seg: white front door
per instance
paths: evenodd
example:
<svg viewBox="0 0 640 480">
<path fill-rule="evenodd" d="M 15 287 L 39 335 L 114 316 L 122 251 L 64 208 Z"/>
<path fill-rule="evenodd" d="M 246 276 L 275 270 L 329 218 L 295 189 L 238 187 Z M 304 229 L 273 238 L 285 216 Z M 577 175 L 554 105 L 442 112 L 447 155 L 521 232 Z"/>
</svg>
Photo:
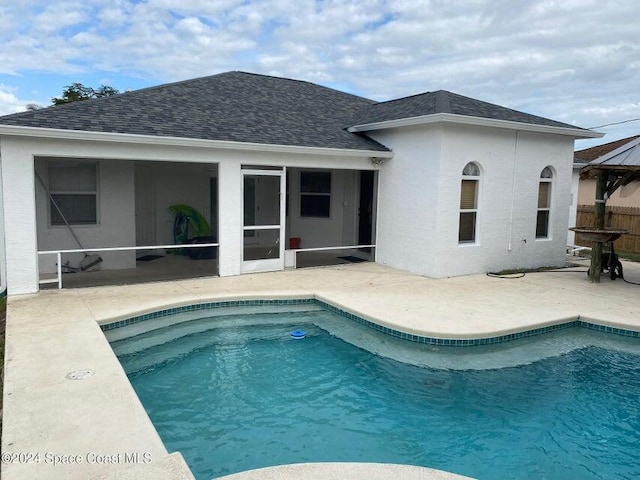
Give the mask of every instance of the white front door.
<svg viewBox="0 0 640 480">
<path fill-rule="evenodd" d="M 242 273 L 260 272 L 280 270 L 284 269 L 284 239 L 285 203 L 284 199 L 285 183 L 284 170 L 253 170 L 243 170 L 243 210 L 244 214 L 243 229 L 244 244 L 243 249 Z"/>
</svg>

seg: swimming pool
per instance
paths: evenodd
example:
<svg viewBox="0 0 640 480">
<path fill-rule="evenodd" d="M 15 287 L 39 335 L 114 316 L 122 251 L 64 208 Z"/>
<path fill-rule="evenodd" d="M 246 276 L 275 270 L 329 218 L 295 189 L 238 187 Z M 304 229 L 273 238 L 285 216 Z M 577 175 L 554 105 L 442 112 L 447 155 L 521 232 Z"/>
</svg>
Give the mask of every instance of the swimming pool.
<svg viewBox="0 0 640 480">
<path fill-rule="evenodd" d="M 136 324 L 106 332 L 145 408 L 169 451 L 181 451 L 197 478 L 208 478 L 264 466 L 303 462 L 344 461 L 400 463 L 426 466 L 479 478 L 639 478 L 637 444 L 640 439 L 640 384 L 640 341 L 574 328 L 503 344 L 468 348 L 418 345 L 378 333 L 311 304 L 281 307 L 250 307 L 216 311 L 213 318 L 202 312 Z M 289 334 L 293 329 L 304 329 L 307 337 L 296 341 Z M 367 346 L 377 354 L 356 346 Z"/>
</svg>

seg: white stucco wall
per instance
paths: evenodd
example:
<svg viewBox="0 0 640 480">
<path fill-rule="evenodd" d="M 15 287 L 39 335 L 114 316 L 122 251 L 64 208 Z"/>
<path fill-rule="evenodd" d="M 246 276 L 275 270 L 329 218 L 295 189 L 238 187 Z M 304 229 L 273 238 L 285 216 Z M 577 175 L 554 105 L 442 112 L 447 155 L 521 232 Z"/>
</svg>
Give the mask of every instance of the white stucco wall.
<svg viewBox="0 0 640 480">
<path fill-rule="evenodd" d="M 115 247 L 135 245 L 135 234 L 133 168 L 133 162 L 105 159 L 97 161 L 97 177 L 98 181 L 97 206 L 98 221 L 97 225 L 85 225 L 71 226 L 74 232 L 84 248 Z M 42 251 L 80 248 L 66 226 L 51 226 L 49 218 L 49 198 L 43 187 L 36 180 L 37 235 L 38 249 Z M 135 252 L 99 252 L 104 261 L 98 266 L 102 269 L 122 269 L 135 267 Z M 39 256 L 39 268 L 42 273 L 56 273 L 56 257 L 53 255 Z M 37 157 L 35 161 L 36 168 L 44 182 L 48 185 L 48 171 L 47 162 L 54 160 L 59 161 L 65 159 Z M 62 258 L 63 264 L 67 262 L 73 267 L 77 267 L 84 256 L 83 254 L 66 254 Z"/>
<path fill-rule="evenodd" d="M 445 130 L 442 153 L 442 166 L 440 178 L 440 203 L 434 277 L 441 277 L 508 269 L 522 269 L 565 265 L 565 260 L 568 216 L 571 199 L 571 176 L 574 139 L 562 136 L 475 127 L 454 126 Z M 472 245 L 458 244 L 458 222 L 461 174 L 464 166 L 474 160 L 482 169 L 479 194 L 476 243 Z M 536 239 L 536 227 L 538 192 L 541 171 L 549 165 L 554 171 L 548 239 Z"/>
<path fill-rule="evenodd" d="M 33 156 L 27 142 L 11 142 L 0 138 L 0 156 L 2 163 L 2 171 L 5 243 L 6 252 L 7 294 L 20 293 L 32 293 L 38 290 L 37 240 L 36 232 L 34 167 Z"/>
<path fill-rule="evenodd" d="M 373 135 L 377 140 L 393 148 L 396 157 L 384 164 L 380 177 L 380 196 L 378 234 L 378 261 L 421 274 L 436 278 L 517 268 L 564 265 L 570 198 L 573 138 L 484 127 L 449 125 L 444 127 L 423 126 L 391 130 Z M 476 238 L 475 244 L 458 244 L 460 190 L 462 170 L 472 160 L 481 167 Z M 550 217 L 550 235 L 548 239 L 535 239 L 538 187 L 541 170 L 546 166 L 552 166 L 555 172 L 552 193 L 552 209 Z"/>
<path fill-rule="evenodd" d="M 433 255 L 437 225 L 438 197 L 438 177 L 440 173 L 440 154 L 443 132 L 440 126 L 412 127 L 382 131 L 370 132 L 371 136 L 381 143 L 392 148 L 395 154 L 393 159 L 385 161 L 379 174 L 376 249 L 376 261 L 388 265 L 423 275 L 432 276 L 435 268 L 435 259 Z"/>
<path fill-rule="evenodd" d="M 297 152 L 286 153 L 227 149 L 210 146 L 187 146 L 128 143 L 93 140 L 47 139 L 3 135 L 0 139 L 0 153 L 2 161 L 2 180 L 5 215 L 5 231 L 7 258 L 7 281 L 9 294 L 33 293 L 38 290 L 37 232 L 35 200 L 34 157 L 64 157 L 119 161 L 198 163 L 208 166 L 218 165 L 219 191 L 219 275 L 224 276 L 241 274 L 242 234 L 242 165 L 261 166 L 277 166 L 303 168 L 360 170 L 373 168 L 369 158 L 328 154 L 317 154 Z M 125 196 L 131 205 L 135 205 L 135 196 L 132 191 L 130 196 Z M 132 227 L 133 236 L 130 245 L 135 245 L 135 227 Z M 129 166 L 131 173 L 128 178 L 133 182 L 133 167 Z M 161 219 L 157 223 L 157 230 L 163 229 Z M 136 210 L 132 207 L 125 210 L 132 215 Z M 206 204 L 202 210 L 209 212 Z"/>
</svg>

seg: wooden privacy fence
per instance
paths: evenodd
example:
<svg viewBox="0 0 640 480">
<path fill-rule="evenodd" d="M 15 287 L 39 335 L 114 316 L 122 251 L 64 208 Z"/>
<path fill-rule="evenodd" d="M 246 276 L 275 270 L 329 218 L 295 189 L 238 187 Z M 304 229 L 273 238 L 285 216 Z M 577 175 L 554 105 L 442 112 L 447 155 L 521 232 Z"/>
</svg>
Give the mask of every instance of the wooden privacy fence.
<svg viewBox="0 0 640 480">
<path fill-rule="evenodd" d="M 616 250 L 636 253 L 640 253 L 640 208 L 631 207 L 607 206 L 605 212 L 605 224 L 607 228 L 628 230 L 630 232 L 621 236 L 615 243 Z M 578 205 L 577 214 L 576 226 L 585 227 L 595 227 L 595 209 L 594 205 Z M 576 234 L 576 244 L 583 246 L 591 246 L 591 242 L 586 242 L 580 238 L 580 234 Z"/>
</svg>

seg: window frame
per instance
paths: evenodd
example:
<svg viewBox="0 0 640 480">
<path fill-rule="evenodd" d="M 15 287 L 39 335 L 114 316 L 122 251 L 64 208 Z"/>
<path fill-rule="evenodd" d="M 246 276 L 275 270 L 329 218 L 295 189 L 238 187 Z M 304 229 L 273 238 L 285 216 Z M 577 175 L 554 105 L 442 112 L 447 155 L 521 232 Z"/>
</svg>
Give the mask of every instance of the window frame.
<svg viewBox="0 0 640 480">
<path fill-rule="evenodd" d="M 460 184 L 458 227 L 458 246 L 470 246 L 479 244 L 478 235 L 478 225 L 480 197 L 480 186 L 482 171 L 479 164 L 473 161 L 468 163 L 463 166 Z M 465 181 L 470 181 L 475 182 L 475 191 L 474 208 L 468 209 L 463 209 L 461 205 L 463 189 L 462 186 Z M 461 230 L 461 224 L 462 214 L 469 214 L 469 213 L 473 214 L 473 238 L 469 240 L 460 240 Z M 475 174 L 465 173 L 465 172 L 470 165 L 475 170 Z"/>
<path fill-rule="evenodd" d="M 47 186 L 48 194 L 46 195 L 47 207 L 47 220 L 49 228 L 66 228 L 67 226 L 52 202 L 52 197 L 70 195 L 84 195 L 93 197 L 95 204 L 95 221 L 91 222 L 79 222 L 69 218 L 66 214 L 64 216 L 69 225 L 73 227 L 95 227 L 100 225 L 99 196 L 99 183 L 100 179 L 99 172 L 99 162 L 90 160 L 58 159 L 46 161 L 47 173 Z M 95 190 L 53 190 L 51 186 L 52 170 L 56 167 L 84 166 L 85 165 L 91 165 L 94 167 L 95 181 Z M 54 210 L 60 218 L 60 223 L 54 223 L 52 215 Z"/>
<path fill-rule="evenodd" d="M 299 175 L 299 212 L 300 218 L 317 219 L 332 219 L 332 210 L 331 205 L 332 201 L 333 179 L 332 170 L 300 170 Z M 313 175 L 316 174 L 329 174 L 329 192 L 315 192 L 303 190 L 303 175 Z M 324 197 L 328 198 L 328 210 L 326 215 L 312 215 L 303 213 L 303 197 Z"/>
<path fill-rule="evenodd" d="M 550 165 L 543 168 L 540 174 L 538 185 L 538 193 L 536 199 L 536 215 L 535 238 L 537 240 L 551 240 L 551 231 L 550 227 L 551 223 L 551 216 L 553 197 L 553 186 L 555 174 L 553 169 Z M 547 196 L 547 207 L 540 207 L 540 197 L 541 189 L 543 184 L 548 185 Z M 538 235 L 540 218 L 541 212 L 546 212 L 546 216 L 545 235 Z M 544 176 L 545 172 L 549 172 L 549 176 Z"/>
</svg>

